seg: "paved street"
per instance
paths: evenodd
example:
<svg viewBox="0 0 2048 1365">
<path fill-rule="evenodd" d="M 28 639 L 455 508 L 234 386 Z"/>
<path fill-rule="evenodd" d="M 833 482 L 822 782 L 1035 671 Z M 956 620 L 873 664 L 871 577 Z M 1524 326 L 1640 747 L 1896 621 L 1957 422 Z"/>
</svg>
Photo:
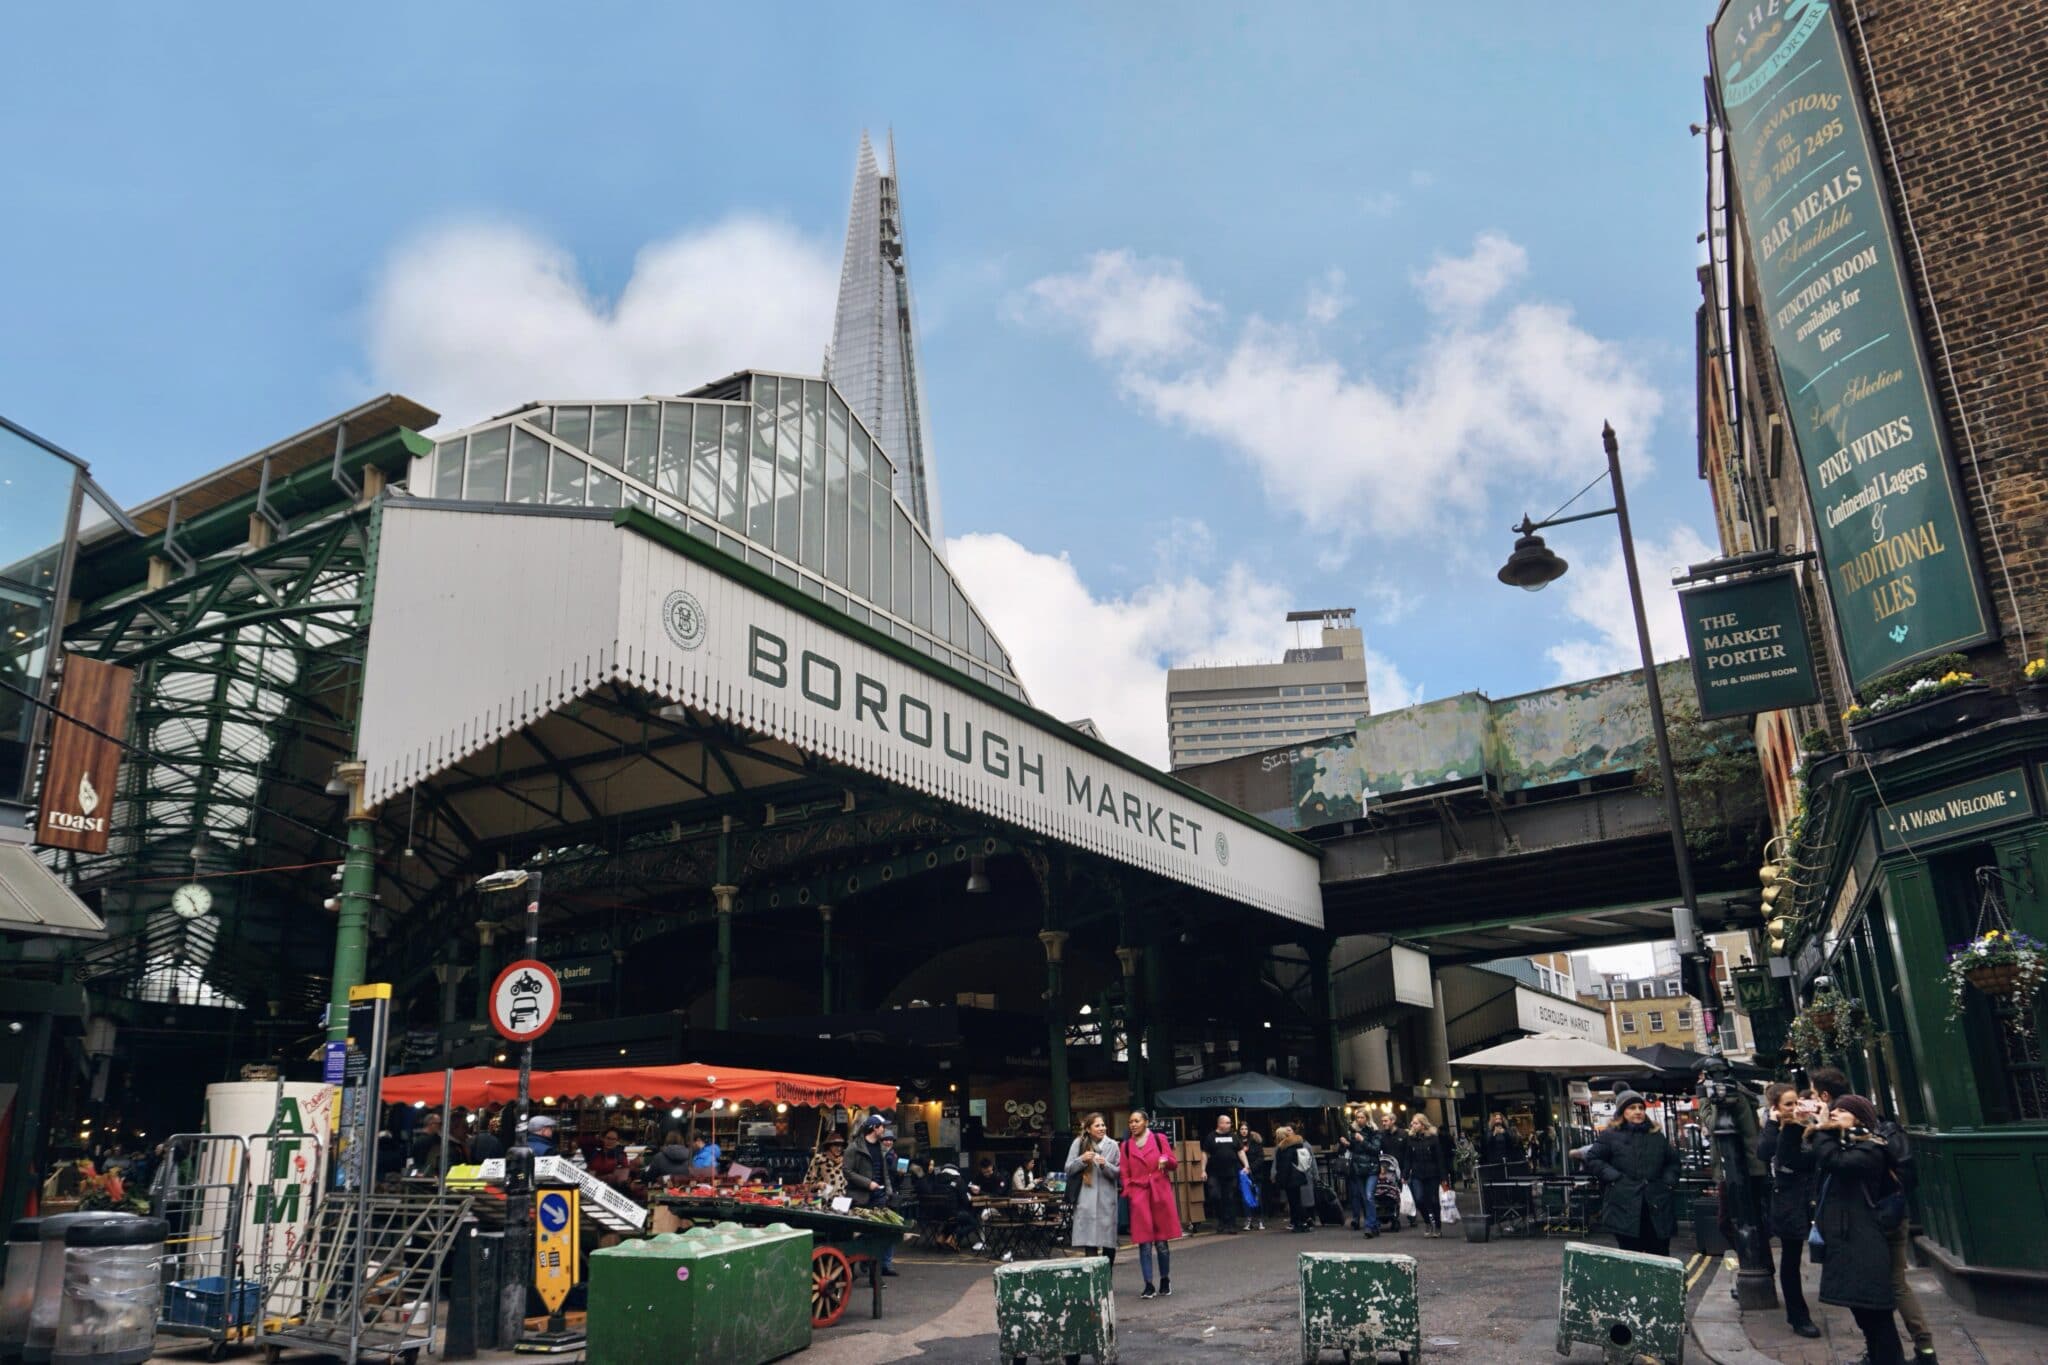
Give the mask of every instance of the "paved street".
<svg viewBox="0 0 2048 1365">
<path fill-rule="evenodd" d="M 1304 1250 L 1365 1250 L 1411 1254 L 1419 1261 L 1426 1355 L 1434 1359 L 1498 1362 L 1564 1359 L 1554 1354 L 1557 1279 L 1564 1238 L 1466 1244 L 1459 1228 L 1449 1227 L 1441 1241 L 1406 1232 L 1367 1243 L 1357 1233 L 1332 1228 L 1301 1236 L 1275 1232 L 1196 1237 L 1180 1243 L 1175 1252 L 1173 1297 L 1146 1302 L 1137 1297 L 1142 1284 L 1133 1252 L 1120 1253 L 1115 1270 L 1120 1356 L 1130 1362 L 1231 1361 L 1299 1361 L 1294 1259 Z M 988 1263 L 905 1258 L 901 1277 L 891 1282 L 883 1321 L 853 1317 L 867 1305 L 859 1298 L 841 1325 L 819 1334 L 805 1359 L 824 1365 L 876 1365 L 899 1360 L 988 1362 L 995 1358 L 994 1312 Z M 1587 1347 L 1571 1358 L 1595 1362 L 1600 1353 Z"/>
</svg>

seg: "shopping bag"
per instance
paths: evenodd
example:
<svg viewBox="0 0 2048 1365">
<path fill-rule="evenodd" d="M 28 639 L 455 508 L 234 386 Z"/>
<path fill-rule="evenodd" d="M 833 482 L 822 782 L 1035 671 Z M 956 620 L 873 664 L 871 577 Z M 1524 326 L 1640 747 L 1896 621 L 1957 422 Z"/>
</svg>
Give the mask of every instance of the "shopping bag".
<svg viewBox="0 0 2048 1365">
<path fill-rule="evenodd" d="M 1240 1170 L 1238 1174 L 1239 1185 L 1243 1203 L 1246 1210 L 1257 1210 L 1260 1206 L 1256 1185 L 1247 1171 Z"/>
<path fill-rule="evenodd" d="M 1445 1223 L 1456 1223 L 1460 1221 L 1455 1193 L 1447 1187 L 1440 1191 L 1440 1222 Z"/>
<path fill-rule="evenodd" d="M 1418 1212 L 1412 1191 L 1405 1183 L 1400 1192 L 1399 1215 L 1411 1222 L 1417 1218 Z"/>
</svg>

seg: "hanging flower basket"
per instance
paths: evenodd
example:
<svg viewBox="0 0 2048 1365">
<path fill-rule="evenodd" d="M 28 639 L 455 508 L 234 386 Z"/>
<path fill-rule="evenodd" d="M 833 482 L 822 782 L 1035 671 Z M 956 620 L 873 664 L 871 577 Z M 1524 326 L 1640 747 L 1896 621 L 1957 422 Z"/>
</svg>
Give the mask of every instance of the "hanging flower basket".
<svg viewBox="0 0 2048 1365">
<path fill-rule="evenodd" d="M 1949 679 L 1918 684 L 1899 695 L 1883 699 L 1849 714 L 1849 730 L 1857 748 L 1869 752 L 1909 747 L 1986 723 L 2000 716 L 2003 698 L 1967 675 L 1950 674 Z"/>
<path fill-rule="evenodd" d="M 2030 936 L 2007 928 L 1993 927 L 1951 950 L 1945 972 L 1951 995 L 1951 1015 L 1961 1015 L 1969 992 L 1974 991 L 1989 998 L 2032 997 L 2048 980 L 2048 947 Z M 2020 1027 L 2024 1028 L 2027 1010 L 2019 1010 Z"/>
<path fill-rule="evenodd" d="M 1998 962 L 1974 966 L 1966 969 L 1965 975 L 1969 985 L 1979 993 L 1989 996 L 2002 996 L 2017 993 L 2021 984 L 2020 967 L 2014 962 Z"/>
<path fill-rule="evenodd" d="M 1836 1013 L 1833 1009 L 1815 1011 L 1812 1016 L 1814 1025 L 1825 1033 L 1831 1034 L 1835 1031 Z"/>
</svg>

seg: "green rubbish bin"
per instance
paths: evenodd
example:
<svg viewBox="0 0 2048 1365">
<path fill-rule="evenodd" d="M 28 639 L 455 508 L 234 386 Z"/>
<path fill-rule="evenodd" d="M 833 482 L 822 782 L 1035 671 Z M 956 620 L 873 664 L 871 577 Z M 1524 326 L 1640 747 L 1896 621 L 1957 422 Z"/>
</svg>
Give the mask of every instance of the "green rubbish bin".
<svg viewBox="0 0 2048 1365">
<path fill-rule="evenodd" d="M 759 1228 L 722 1223 L 601 1248 L 589 1257 L 586 1334 L 588 1365 L 671 1365 L 680 1360 L 755 1365 L 810 1347 L 812 1233 L 778 1223 Z"/>
<path fill-rule="evenodd" d="M 1645 1354 L 1669 1365 L 1682 1363 L 1685 1337 L 1684 1263 L 1677 1259 L 1573 1242 L 1565 1246 L 1561 1275 L 1556 1348 L 1560 1355 L 1570 1355 L 1574 1343 L 1593 1344 L 1601 1349 L 1610 1365 L 1629 1365 Z"/>
<path fill-rule="evenodd" d="M 1341 1351 L 1348 1362 L 1356 1352 L 1370 1361 L 1379 1351 L 1398 1351 L 1403 1365 L 1417 1365 L 1422 1351 L 1417 1262 L 1411 1256 L 1352 1253 L 1303 1253 L 1299 1256 L 1298 1281 L 1303 1365 L 1315 1365 L 1325 1350 Z"/>
<path fill-rule="evenodd" d="M 1031 1358 L 1054 1363 L 1089 1355 L 1099 1365 L 1113 1365 L 1117 1359 L 1111 1267 L 1107 1257 L 1094 1256 L 1072 1259 L 1006 1264 L 994 1270 L 999 1359 L 1013 1363 Z"/>
</svg>

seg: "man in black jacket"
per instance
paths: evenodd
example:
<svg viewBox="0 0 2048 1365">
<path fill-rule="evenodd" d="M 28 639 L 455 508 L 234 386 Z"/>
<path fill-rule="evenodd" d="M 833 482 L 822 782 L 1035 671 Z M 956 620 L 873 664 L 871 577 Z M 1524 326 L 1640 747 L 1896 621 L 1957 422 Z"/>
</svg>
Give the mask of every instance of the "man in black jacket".
<svg viewBox="0 0 2048 1365">
<path fill-rule="evenodd" d="M 862 1125 L 860 1139 L 851 1146 L 844 1159 L 844 1171 L 849 1195 L 855 1203 L 882 1208 L 887 1208 L 894 1190 L 895 1176 L 893 1156 L 884 1151 L 880 1140 L 886 1129 L 886 1121 L 880 1114 L 871 1114 Z M 894 1277 L 893 1261 L 894 1237 L 885 1241 L 881 1258 L 881 1274 Z"/>
<path fill-rule="evenodd" d="M 1249 1168 L 1230 1114 L 1218 1115 L 1215 1131 L 1202 1139 L 1201 1148 L 1205 1164 L 1207 1207 L 1221 1232 L 1237 1234 L 1244 1211 L 1239 1174 Z"/>
</svg>

